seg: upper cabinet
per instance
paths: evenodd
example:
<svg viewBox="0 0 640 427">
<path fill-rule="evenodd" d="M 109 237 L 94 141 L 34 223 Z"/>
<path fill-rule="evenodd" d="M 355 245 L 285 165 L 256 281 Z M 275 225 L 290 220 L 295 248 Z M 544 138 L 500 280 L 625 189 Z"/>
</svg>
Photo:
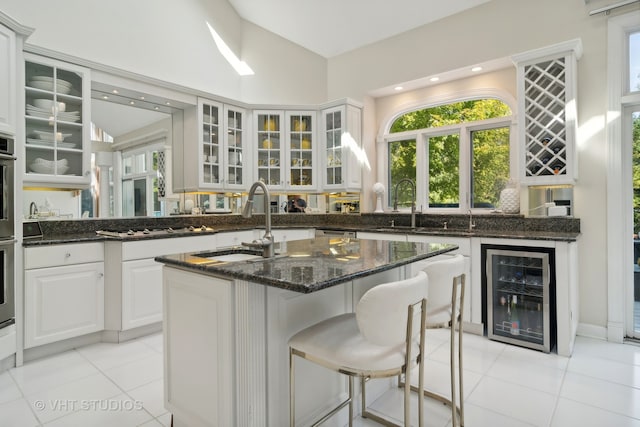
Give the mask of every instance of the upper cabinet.
<svg viewBox="0 0 640 427">
<path fill-rule="evenodd" d="M 18 67 L 22 56 L 22 49 L 24 41 L 33 31 L 33 29 L 22 25 L 0 11 L 0 129 L 0 134 L 14 136 L 17 132 L 18 127 L 17 110 L 19 92 L 21 92 L 22 81 L 22 74 Z"/>
<path fill-rule="evenodd" d="M 174 166 L 184 169 L 176 172 L 184 181 L 181 185 L 177 185 L 176 191 L 184 191 L 188 192 L 214 190 L 244 190 L 250 180 L 250 170 L 246 167 L 249 153 L 246 146 L 246 133 L 247 115 L 246 110 L 211 100 L 199 98 L 197 108 L 185 110 L 183 122 L 184 138 L 181 138 L 183 146 L 174 150 L 183 157 Z"/>
<path fill-rule="evenodd" d="M 51 187 L 72 188 L 81 188 L 89 185 L 91 176 L 90 165 L 90 73 L 88 69 L 42 57 L 25 54 L 25 133 L 26 139 L 24 160 L 25 164 L 25 172 L 24 185 L 46 185 Z"/>
<path fill-rule="evenodd" d="M 362 186 L 362 170 L 369 162 L 362 147 L 361 134 L 361 107 L 349 102 L 345 104 L 322 110 L 322 157 L 321 155 L 323 178 L 322 190 L 359 191 Z"/>
<path fill-rule="evenodd" d="M 316 111 L 282 111 L 260 110 L 254 112 L 254 123 L 256 138 L 256 165 L 258 173 L 257 179 L 275 189 L 298 190 L 304 191 L 317 189 L 317 167 L 313 168 L 316 161 L 316 135 L 315 131 Z"/>
<path fill-rule="evenodd" d="M 0 25 L 0 93 L 4 94 L 0 99 L 0 133 L 15 134 L 16 128 L 15 112 L 16 98 L 15 88 L 16 74 L 16 37 L 14 32 L 5 26 Z"/>
<path fill-rule="evenodd" d="M 521 159 L 521 179 L 523 184 L 532 185 L 544 185 L 573 184 L 577 178 L 577 168 L 575 143 L 577 123 L 577 62 L 582 52 L 582 46 L 579 39 L 513 56 L 513 59 L 517 66 L 519 140 L 522 144 L 523 152 Z"/>
</svg>

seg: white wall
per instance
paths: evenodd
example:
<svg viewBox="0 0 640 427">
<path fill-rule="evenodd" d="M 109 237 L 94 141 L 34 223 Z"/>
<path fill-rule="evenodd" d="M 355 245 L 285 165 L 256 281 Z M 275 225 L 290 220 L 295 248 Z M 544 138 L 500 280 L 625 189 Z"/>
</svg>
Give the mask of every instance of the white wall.
<svg viewBox="0 0 640 427">
<path fill-rule="evenodd" d="M 347 96 L 362 100 L 373 90 L 488 61 L 577 38 L 582 38 L 584 53 L 578 64 L 578 163 L 581 174 L 574 193 L 574 213 L 580 218 L 582 234 L 579 241 L 580 277 L 580 322 L 603 328 L 607 325 L 606 206 L 606 145 L 604 129 L 604 118 L 607 103 L 606 58 L 606 15 L 588 16 L 588 12 L 607 3 L 603 0 L 590 1 L 586 6 L 584 0 L 540 0 L 533 2 L 506 0 L 494 0 L 471 10 L 400 35 L 330 59 L 328 63 L 328 98 L 333 99 Z M 376 127 L 375 132 L 366 128 L 364 143 L 370 158 L 374 158 L 375 138 L 382 119 L 388 116 L 388 112 L 403 105 L 409 97 L 423 97 L 426 101 L 439 89 L 433 89 L 401 96 L 371 100 L 372 107 L 365 110 L 365 124 Z M 370 195 L 372 182 L 365 182 L 364 191 Z M 503 85 L 513 91 L 513 80 Z M 362 206 L 369 207 L 373 202 L 368 198 Z M 623 9 L 611 12 L 611 16 L 623 13 Z M 450 90 L 442 85 L 441 91 Z"/>
<path fill-rule="evenodd" d="M 264 103 L 317 103 L 326 101 L 326 60 L 298 46 L 242 20 L 226 0 L 116 0 L 102 1 L 66 0 L 61 2 L 42 0 L 0 0 L 0 10 L 24 25 L 34 27 L 35 31 L 27 43 L 138 74 L 177 84 L 200 91 L 241 101 Z M 219 53 L 207 27 L 206 22 L 212 25 L 234 52 L 249 64 L 256 73 L 252 76 L 240 77 Z"/>
</svg>

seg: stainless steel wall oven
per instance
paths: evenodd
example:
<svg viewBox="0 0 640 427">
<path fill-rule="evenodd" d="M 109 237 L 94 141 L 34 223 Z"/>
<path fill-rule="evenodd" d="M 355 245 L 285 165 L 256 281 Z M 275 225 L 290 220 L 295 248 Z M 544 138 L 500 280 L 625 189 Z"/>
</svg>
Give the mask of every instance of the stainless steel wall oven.
<svg viewBox="0 0 640 427">
<path fill-rule="evenodd" d="M 7 326 L 14 323 L 15 310 L 14 301 L 15 274 L 14 267 L 15 235 L 14 196 L 14 169 L 15 165 L 14 146 L 14 138 L 0 134 L 0 328 Z"/>
</svg>

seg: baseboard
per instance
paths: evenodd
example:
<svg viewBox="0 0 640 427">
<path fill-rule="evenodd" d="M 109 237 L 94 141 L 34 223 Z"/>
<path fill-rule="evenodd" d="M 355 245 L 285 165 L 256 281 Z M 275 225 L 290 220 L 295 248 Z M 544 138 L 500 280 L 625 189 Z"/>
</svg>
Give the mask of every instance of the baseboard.
<svg viewBox="0 0 640 427">
<path fill-rule="evenodd" d="M 102 342 L 119 343 L 145 336 L 162 331 L 162 322 L 159 322 L 124 331 L 120 331 L 108 330 L 102 331 Z"/>
<path fill-rule="evenodd" d="M 606 327 L 596 325 L 581 323 L 579 323 L 577 329 L 577 335 L 579 336 L 599 339 L 607 341 L 609 336 L 608 331 Z"/>
<path fill-rule="evenodd" d="M 24 362 L 35 360 L 44 357 L 49 356 L 67 351 L 80 347 L 100 342 L 101 337 L 100 332 L 93 332 L 95 333 L 88 334 L 38 346 L 29 348 L 24 350 Z"/>
</svg>

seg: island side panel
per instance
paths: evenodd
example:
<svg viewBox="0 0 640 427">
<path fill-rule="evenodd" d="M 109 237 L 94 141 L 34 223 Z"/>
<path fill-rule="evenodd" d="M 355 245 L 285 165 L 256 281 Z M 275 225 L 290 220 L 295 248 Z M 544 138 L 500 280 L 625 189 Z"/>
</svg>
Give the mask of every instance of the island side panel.
<svg viewBox="0 0 640 427">
<path fill-rule="evenodd" d="M 275 427 L 289 425 L 289 370 L 288 339 L 299 331 L 325 319 L 352 311 L 353 303 L 352 282 L 347 282 L 336 286 L 308 294 L 304 294 L 271 287 L 267 288 L 267 398 L 269 410 L 268 426 Z M 345 377 L 296 357 L 295 361 L 296 373 L 296 425 L 306 425 L 321 412 L 345 399 L 347 395 L 347 381 Z M 348 421 L 344 412 L 326 422 L 327 426 L 345 425 Z"/>
<path fill-rule="evenodd" d="M 233 281 L 225 280 L 166 267 L 163 271 L 163 296 L 164 316 L 163 323 L 164 345 L 164 384 L 165 408 L 174 415 L 174 427 L 222 426 L 237 425 L 234 413 L 234 334 Z"/>
</svg>

